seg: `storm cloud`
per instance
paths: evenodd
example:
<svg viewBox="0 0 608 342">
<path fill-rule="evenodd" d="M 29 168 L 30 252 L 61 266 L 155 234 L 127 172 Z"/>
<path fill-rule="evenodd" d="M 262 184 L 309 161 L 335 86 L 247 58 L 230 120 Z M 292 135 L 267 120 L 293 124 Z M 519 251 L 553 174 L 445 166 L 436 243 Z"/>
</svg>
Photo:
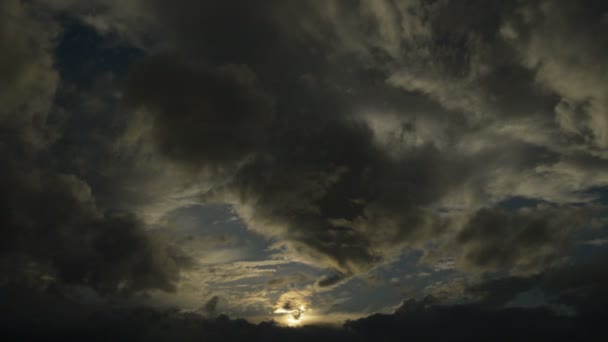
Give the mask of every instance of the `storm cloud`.
<svg viewBox="0 0 608 342">
<path fill-rule="evenodd" d="M 180 308 L 167 316 L 154 309 L 143 315 L 171 326 L 201 321 L 218 334 L 235 326 L 256 336 L 282 332 L 282 328 L 232 321 L 217 313 L 234 313 L 259 322 L 279 314 L 287 325 L 351 319 L 343 328 L 309 332 L 344 339 L 366 339 L 383 330 L 392 337 L 443 337 L 426 333 L 439 320 L 459 338 L 521 337 L 574 336 L 594 312 L 602 316 L 607 211 L 608 167 L 608 70 L 607 9 L 602 1 L 341 1 L 130 1 L 10 0 L 0 4 L 0 165 L 1 287 L 23 287 L 47 297 L 59 288 L 64 300 L 81 290 L 110 307 L 113 299 L 120 303 L 117 315 L 130 315 L 126 306 L 143 303 Z M 492 328 L 463 333 L 474 321 Z M 526 330 L 527 319 L 539 323 L 537 330 Z M 203 319 L 194 314 L 198 309 L 210 317 Z"/>
</svg>

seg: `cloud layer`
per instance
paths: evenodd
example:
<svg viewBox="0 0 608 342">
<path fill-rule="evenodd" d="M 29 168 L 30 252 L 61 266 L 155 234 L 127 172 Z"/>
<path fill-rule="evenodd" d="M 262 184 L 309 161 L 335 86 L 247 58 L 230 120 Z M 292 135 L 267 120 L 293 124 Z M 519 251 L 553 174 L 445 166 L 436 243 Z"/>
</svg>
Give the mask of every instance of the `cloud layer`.
<svg viewBox="0 0 608 342">
<path fill-rule="evenodd" d="M 537 271 L 563 256 L 561 242 L 574 236 L 586 222 L 556 219 L 533 207 L 525 214 L 482 209 L 515 197 L 525 197 L 559 206 L 575 202 L 588 202 L 584 190 L 605 185 L 605 177 L 593 173 L 590 164 L 606 164 L 601 150 L 602 124 L 597 124 L 588 139 L 576 140 L 580 129 L 568 126 L 570 112 L 578 110 L 573 101 L 602 101 L 594 94 L 569 95 L 551 81 L 547 68 L 570 71 L 571 67 L 540 54 L 553 49 L 529 46 L 550 39 L 533 37 L 551 34 L 544 26 L 564 14 L 574 26 L 590 9 L 581 6 L 571 10 L 547 3 L 528 7 L 496 2 L 482 9 L 471 3 L 438 2 L 432 4 L 379 2 L 354 5 L 336 1 L 321 5 L 303 5 L 289 2 L 271 8 L 270 4 L 258 4 L 249 11 L 231 3 L 197 5 L 205 15 L 234 18 L 236 22 L 194 21 L 193 10 L 179 4 L 147 8 L 168 28 L 162 33 L 181 37 L 171 40 L 173 53 L 181 57 L 153 57 L 132 74 L 130 100 L 141 105 L 151 126 L 147 135 L 160 155 L 191 168 L 223 170 L 223 179 L 202 196 L 203 200 L 232 202 L 251 230 L 274 239 L 299 260 L 326 266 L 341 274 L 350 276 L 364 272 L 399 253 L 404 247 L 417 248 L 424 244 L 443 244 L 457 235 L 454 251 L 462 250 L 463 265 L 471 265 L 473 258 L 483 259 L 487 266 L 467 270 L 508 271 L 517 267 Z M 513 252 L 528 245 L 536 256 L 521 256 L 517 262 L 500 255 L 489 239 L 473 237 L 482 233 L 480 226 L 496 231 L 497 243 L 513 240 Z M 535 14 L 551 18 L 534 27 L 525 23 Z M 602 25 L 602 17 L 583 25 L 591 31 Z M 584 51 L 582 56 L 595 56 L 584 44 L 571 50 Z M 178 90 L 155 95 L 155 86 Z M 226 81 L 208 73 L 221 73 L 235 80 Z M 596 121 L 603 115 L 580 109 Z M 470 10 L 481 12 L 473 19 L 462 14 Z M 293 57 L 294 50 L 307 55 L 305 59 Z M 227 99 L 212 95 L 217 87 Z M 560 232 L 543 235 L 548 226 Z M 194 61 L 185 67 L 180 58 Z M 247 64 L 247 70 L 232 63 Z"/>
<path fill-rule="evenodd" d="M 392 315 L 365 318 L 346 326 L 358 336 L 406 322 L 434 322 L 435 317 L 462 317 L 463 321 L 480 319 L 486 311 L 499 322 L 519 314 L 504 308 L 535 291 L 542 293 L 543 309 L 524 311 L 548 326 L 561 323 L 560 307 L 584 315 L 594 310 L 591 297 L 603 303 L 601 272 L 583 259 L 604 252 L 608 179 L 608 73 L 607 8 L 601 1 L 358 1 L 144 1 L 7 0 L 0 5 L 0 165 L 1 286 L 29 285 L 43 281 L 42 289 L 60 288 L 64 295 L 87 288 L 107 302 L 120 294 L 122 303 L 182 301 L 212 316 L 227 309 L 263 318 L 278 312 L 299 320 L 307 315 L 366 315 L 379 306 L 390 312 L 385 292 L 414 293 L 418 299 L 406 302 Z M 364 304 L 368 286 L 378 298 Z"/>
</svg>

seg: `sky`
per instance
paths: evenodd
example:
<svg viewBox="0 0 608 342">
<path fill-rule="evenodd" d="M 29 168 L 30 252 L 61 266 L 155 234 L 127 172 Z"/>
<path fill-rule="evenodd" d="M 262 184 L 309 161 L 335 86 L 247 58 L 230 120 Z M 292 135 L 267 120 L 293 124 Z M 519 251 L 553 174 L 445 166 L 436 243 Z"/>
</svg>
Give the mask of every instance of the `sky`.
<svg viewBox="0 0 608 342">
<path fill-rule="evenodd" d="M 286 340 L 387 341 L 394 340 L 560 340 L 608 338 L 602 323 L 608 315 L 608 36 L 608 2 L 601 0 L 336 0 L 314 1 L 280 0 L 2 0 L 0 4 L 0 297 L 7 307 L 0 314 L 6 326 L 1 333 L 17 340 Z"/>
</svg>

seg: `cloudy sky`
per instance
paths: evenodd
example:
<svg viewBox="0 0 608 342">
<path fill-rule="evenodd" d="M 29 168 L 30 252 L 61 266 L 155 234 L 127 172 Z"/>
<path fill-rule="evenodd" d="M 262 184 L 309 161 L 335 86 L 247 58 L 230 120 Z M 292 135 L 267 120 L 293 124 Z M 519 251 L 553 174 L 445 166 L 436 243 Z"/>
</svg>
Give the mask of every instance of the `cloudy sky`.
<svg viewBox="0 0 608 342">
<path fill-rule="evenodd" d="M 317 334 L 336 339 L 365 338 L 384 332 L 396 336 L 442 337 L 424 328 L 439 324 L 462 333 L 457 327 L 496 326 L 498 330 L 474 330 L 482 334 L 531 332 L 525 321 L 539 322 L 533 333 L 572 337 L 597 328 L 595 320 L 608 316 L 608 70 L 608 2 L 601 0 L 485 0 L 249 0 L 1 0 L 0 19 L 0 295 L 13 304 L 2 315 L 14 320 L 16 335 L 40 326 L 61 335 L 67 331 L 53 316 L 82 317 L 93 313 L 103 322 L 80 330 L 115 327 L 111 312 L 129 316 L 134 325 L 149 327 L 154 315 L 171 320 L 171 333 L 199 334 L 201 327 L 174 328 L 195 320 L 206 322 L 208 331 L 243 331 L 242 336 L 260 338 L 275 331 L 304 338 Z"/>
</svg>

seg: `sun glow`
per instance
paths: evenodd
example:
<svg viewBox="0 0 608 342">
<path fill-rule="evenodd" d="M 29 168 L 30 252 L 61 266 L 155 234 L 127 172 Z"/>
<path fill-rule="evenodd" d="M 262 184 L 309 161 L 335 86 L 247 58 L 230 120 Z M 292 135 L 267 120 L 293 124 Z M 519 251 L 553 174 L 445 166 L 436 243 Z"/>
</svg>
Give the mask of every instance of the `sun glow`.
<svg viewBox="0 0 608 342">
<path fill-rule="evenodd" d="M 306 317 L 304 313 L 310 310 L 307 307 L 302 305 L 296 309 L 287 309 L 281 308 L 274 311 L 275 314 L 284 314 L 283 323 L 290 327 L 295 327 L 302 326 L 305 320 L 306 322 Z"/>
<path fill-rule="evenodd" d="M 301 316 L 297 319 L 290 315 L 287 315 L 285 321 L 286 325 L 290 327 L 297 327 L 302 326 L 305 320 L 306 320 L 305 317 Z"/>
</svg>

